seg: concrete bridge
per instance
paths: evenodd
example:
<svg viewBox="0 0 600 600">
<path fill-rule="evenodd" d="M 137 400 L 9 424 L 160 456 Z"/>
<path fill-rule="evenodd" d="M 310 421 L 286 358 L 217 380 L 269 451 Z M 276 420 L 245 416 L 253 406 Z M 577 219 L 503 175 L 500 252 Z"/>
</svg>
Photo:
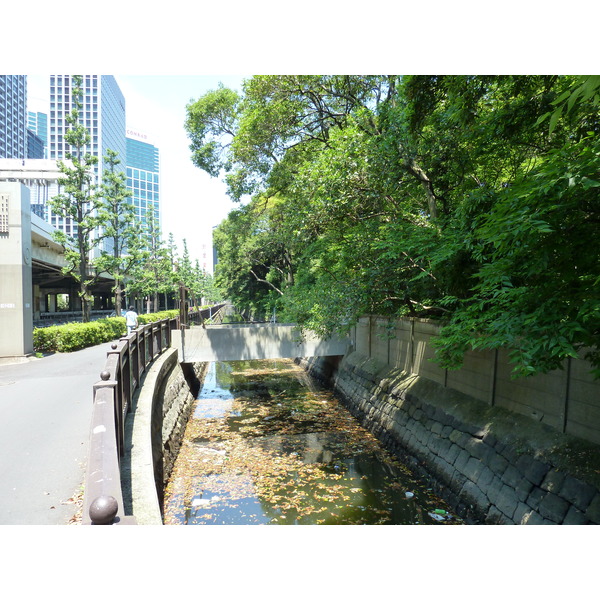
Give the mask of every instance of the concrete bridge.
<svg viewBox="0 0 600 600">
<path fill-rule="evenodd" d="M 351 343 L 350 337 L 339 338 L 335 337 L 324 341 L 314 334 L 309 332 L 300 339 L 299 332 L 293 324 L 264 324 L 224 325 L 208 325 L 204 327 L 193 327 L 172 332 L 172 344 L 178 350 L 180 361 L 185 363 L 302 357 L 319 356 L 336 356 L 345 355 Z"/>
</svg>

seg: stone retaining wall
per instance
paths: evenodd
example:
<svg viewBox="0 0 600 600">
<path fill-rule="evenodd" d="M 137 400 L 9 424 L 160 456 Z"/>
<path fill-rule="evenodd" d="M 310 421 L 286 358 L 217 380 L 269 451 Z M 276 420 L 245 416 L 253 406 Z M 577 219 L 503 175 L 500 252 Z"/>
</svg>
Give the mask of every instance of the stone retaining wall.
<svg viewBox="0 0 600 600">
<path fill-rule="evenodd" d="M 545 424 L 501 408 L 488 406 L 464 394 L 417 375 L 394 368 L 354 351 L 336 365 L 326 358 L 310 358 L 299 361 L 312 376 L 330 383 L 346 407 L 390 449 L 402 457 L 415 472 L 431 481 L 434 491 L 450 503 L 459 515 L 473 523 L 502 524 L 600 524 L 600 507 L 599 446 L 557 431 Z"/>
<path fill-rule="evenodd" d="M 188 382 L 181 366 L 177 361 L 177 352 L 170 361 L 168 375 L 162 382 L 155 395 L 153 406 L 152 426 L 153 454 L 155 462 L 155 476 L 157 484 L 163 490 L 171 473 L 180 448 L 190 412 L 192 409 L 195 398 L 191 391 L 192 382 Z M 206 371 L 207 363 L 192 363 L 193 370 L 192 375 L 196 381 L 202 381 Z"/>
<path fill-rule="evenodd" d="M 171 472 L 181 444 L 189 416 L 194 404 L 195 396 L 190 390 L 198 388 L 198 383 L 204 379 L 207 363 L 194 363 L 192 372 L 186 376 L 179 363 L 177 350 L 172 348 L 165 351 L 152 365 L 143 378 L 140 392 L 126 421 L 126 453 L 122 462 L 121 473 L 126 514 L 134 515 L 139 525 L 162 525 L 162 506 L 164 486 Z"/>
</svg>

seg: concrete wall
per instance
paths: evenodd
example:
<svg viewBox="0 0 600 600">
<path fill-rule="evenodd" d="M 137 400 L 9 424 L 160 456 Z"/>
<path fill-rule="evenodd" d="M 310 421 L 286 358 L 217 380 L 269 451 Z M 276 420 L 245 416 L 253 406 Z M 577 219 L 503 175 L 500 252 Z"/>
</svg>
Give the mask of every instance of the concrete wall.
<svg viewBox="0 0 600 600">
<path fill-rule="evenodd" d="M 317 356 L 342 355 L 346 353 L 350 342 L 349 338 L 332 338 L 324 341 L 307 331 L 301 341 L 294 325 L 278 324 L 245 324 L 243 325 L 209 325 L 205 327 L 194 327 L 184 330 L 172 331 L 173 346 L 177 348 L 182 361 L 187 363 L 282 358 L 292 358 L 317 355 Z"/>
<path fill-rule="evenodd" d="M 333 382 L 334 390 L 357 419 L 390 449 L 402 457 L 415 472 L 428 480 L 436 493 L 446 499 L 459 515 L 471 522 L 493 524 L 600 524 L 600 459 L 597 445 L 561 433 L 538 421 L 496 406 L 492 406 L 436 382 L 354 351 L 334 366 L 330 359 L 312 358 L 300 361 L 313 377 Z"/>
<path fill-rule="evenodd" d="M 15 357 L 24 356 L 33 352 L 32 330 L 33 326 L 32 273 L 31 260 L 31 231 L 29 197 L 29 191 L 25 186 L 19 183 L 0 182 L 0 332 L 0 357 Z"/>
<path fill-rule="evenodd" d="M 591 365 L 582 358 L 565 360 L 563 369 L 532 377 L 513 379 L 511 375 L 512 367 L 508 358 L 508 350 L 467 352 L 461 370 L 444 370 L 432 361 L 435 352 L 430 342 L 439 334 L 440 325 L 431 321 L 415 319 L 392 320 L 380 317 L 362 317 L 351 334 L 355 350 L 388 366 L 427 378 L 449 389 L 455 390 L 490 406 L 498 406 L 542 422 L 560 431 L 600 444 L 600 381 L 593 379 L 590 373 Z"/>
</svg>

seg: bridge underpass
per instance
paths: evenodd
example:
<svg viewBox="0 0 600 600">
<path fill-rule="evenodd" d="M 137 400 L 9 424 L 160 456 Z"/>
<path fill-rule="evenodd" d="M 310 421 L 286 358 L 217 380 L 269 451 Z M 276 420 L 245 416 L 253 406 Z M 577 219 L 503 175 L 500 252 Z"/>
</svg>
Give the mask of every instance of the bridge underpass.
<svg viewBox="0 0 600 600">
<path fill-rule="evenodd" d="M 54 241 L 52 235 L 54 228 L 32 212 L 28 187 L 17 181 L 3 181 L 0 173 L 0 329 L 4 332 L 0 339 L 0 357 L 21 357 L 33 352 L 32 334 L 34 321 L 38 321 L 45 312 L 57 312 L 57 299 L 59 295 L 67 295 L 70 311 L 80 310 L 80 303 L 77 291 L 78 287 L 74 279 L 61 273 L 66 263 L 62 246 Z M 97 304 L 94 308 L 109 308 L 112 297 L 112 279 L 101 276 L 92 289 Z"/>
<path fill-rule="evenodd" d="M 307 357 L 314 356 L 341 356 L 345 355 L 351 343 L 350 337 L 334 337 L 324 341 L 311 332 L 306 332 L 303 339 L 299 339 L 299 332 L 294 324 L 267 324 L 221 325 L 209 325 L 205 327 L 193 327 L 172 332 L 172 344 L 178 351 L 181 362 L 185 363 Z"/>
</svg>

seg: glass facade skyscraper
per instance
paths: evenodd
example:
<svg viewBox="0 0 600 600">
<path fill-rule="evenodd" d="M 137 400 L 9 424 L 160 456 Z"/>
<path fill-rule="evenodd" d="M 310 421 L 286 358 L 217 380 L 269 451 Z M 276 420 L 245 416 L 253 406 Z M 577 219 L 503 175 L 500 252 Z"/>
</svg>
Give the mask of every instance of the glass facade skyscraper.
<svg viewBox="0 0 600 600">
<path fill-rule="evenodd" d="M 12 158 L 23 159 L 27 157 L 27 80 L 25 75 L 0 75 L 0 158 Z"/>
<path fill-rule="evenodd" d="M 126 156 L 125 129 L 125 100 L 113 75 L 84 75 L 82 83 L 82 107 L 80 113 L 80 122 L 87 128 L 91 135 L 91 144 L 85 149 L 99 159 L 96 175 L 101 176 L 103 166 L 103 158 L 109 148 L 118 153 L 122 168 L 124 171 Z M 49 159 L 64 159 L 68 144 L 64 140 L 64 135 L 68 128 L 66 119 L 73 107 L 71 103 L 72 83 L 72 75 L 50 75 L 50 126 Z"/>
<path fill-rule="evenodd" d="M 79 120 L 89 131 L 91 138 L 90 143 L 84 150 L 98 158 L 98 163 L 94 168 L 96 184 L 102 184 L 103 159 L 108 148 L 117 152 L 120 163 L 119 167 L 124 173 L 126 161 L 125 120 L 125 99 L 113 75 L 83 75 L 81 87 L 82 93 Z M 50 114 L 48 156 L 51 160 L 65 159 L 70 148 L 63 137 L 69 128 L 66 118 L 74 107 L 72 101 L 73 78 L 69 75 L 50 75 Z M 50 224 L 72 235 L 76 233 L 69 219 L 50 214 Z M 111 251 L 106 246 L 104 250 Z"/>
<path fill-rule="evenodd" d="M 31 149 L 28 150 L 29 158 L 47 158 L 48 134 L 48 117 L 47 113 L 28 111 L 27 128 L 41 140 L 43 144 L 44 152 L 42 156 L 31 156 L 32 152 Z"/>
<path fill-rule="evenodd" d="M 136 218 L 146 224 L 149 211 L 153 211 L 155 222 L 160 225 L 160 184 L 159 161 L 159 149 L 151 144 L 141 140 L 144 136 L 128 129 L 126 141 L 127 147 L 127 187 L 132 192 L 131 201 L 134 207 Z"/>
<path fill-rule="evenodd" d="M 27 129 L 27 158 L 34 159 L 44 159 L 44 143 L 42 139 L 29 129 Z"/>
</svg>

